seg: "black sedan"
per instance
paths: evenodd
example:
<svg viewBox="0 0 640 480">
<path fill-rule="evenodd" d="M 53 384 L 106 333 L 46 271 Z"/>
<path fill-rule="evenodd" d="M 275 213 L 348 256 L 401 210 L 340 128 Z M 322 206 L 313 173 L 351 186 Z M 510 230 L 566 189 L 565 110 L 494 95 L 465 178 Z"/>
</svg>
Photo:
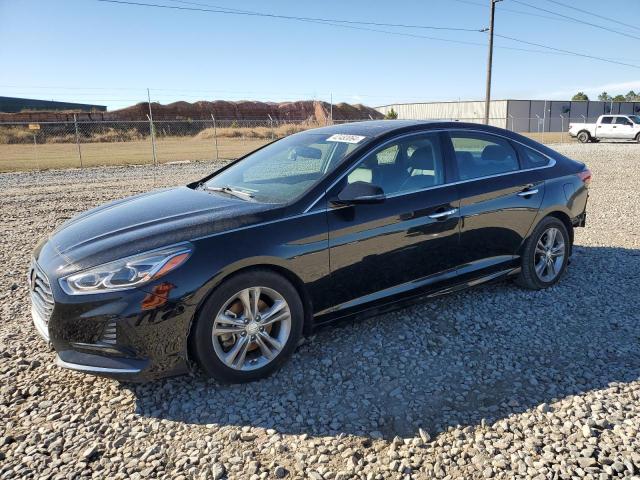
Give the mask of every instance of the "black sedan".
<svg viewBox="0 0 640 480">
<path fill-rule="evenodd" d="M 590 171 L 581 164 L 521 135 L 488 126 L 451 122 L 373 121 L 308 130 L 274 142 L 189 185 L 142 194 L 95 208 L 68 221 L 36 247 L 29 276 L 33 318 L 38 332 L 55 347 L 59 366 L 129 380 L 144 380 L 182 373 L 198 365 L 209 375 L 230 383 L 262 378 L 280 366 L 295 349 L 303 335 L 322 324 L 358 314 L 371 314 L 398 307 L 416 299 L 444 294 L 492 280 L 511 277 L 524 288 L 543 289 L 556 283 L 564 274 L 572 249 L 574 227 L 585 226 Z"/>
</svg>

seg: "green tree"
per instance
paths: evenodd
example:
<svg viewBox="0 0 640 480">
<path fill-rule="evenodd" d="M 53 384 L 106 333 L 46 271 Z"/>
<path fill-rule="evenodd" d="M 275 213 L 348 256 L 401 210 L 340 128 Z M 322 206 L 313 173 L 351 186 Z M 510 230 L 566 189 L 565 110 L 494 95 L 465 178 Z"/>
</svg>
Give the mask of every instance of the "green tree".
<svg viewBox="0 0 640 480">
<path fill-rule="evenodd" d="M 603 101 L 611 101 L 612 99 L 612 97 L 605 91 L 606 92 L 602 92 L 598 97 L 598 100 Z"/>
<path fill-rule="evenodd" d="M 640 101 L 640 93 L 637 93 L 632 90 L 625 95 L 625 100 L 628 101 Z"/>
<path fill-rule="evenodd" d="M 386 113 L 385 118 L 385 119 L 394 120 L 398 118 L 398 113 L 392 108 Z"/>
<path fill-rule="evenodd" d="M 626 101 L 626 97 L 623 95 L 619 94 L 614 97 L 613 98 L 612 100 L 616 102 L 622 102 Z"/>
<path fill-rule="evenodd" d="M 589 101 L 589 97 L 583 92 L 579 92 L 572 97 L 572 101 Z"/>
</svg>

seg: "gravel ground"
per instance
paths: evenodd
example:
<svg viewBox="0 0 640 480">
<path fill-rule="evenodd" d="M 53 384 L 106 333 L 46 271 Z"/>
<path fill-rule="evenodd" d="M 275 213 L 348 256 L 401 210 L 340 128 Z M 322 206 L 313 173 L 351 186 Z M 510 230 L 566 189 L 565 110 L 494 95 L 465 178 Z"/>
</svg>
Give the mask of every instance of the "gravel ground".
<svg viewBox="0 0 640 480">
<path fill-rule="evenodd" d="M 223 386 L 197 375 L 164 380 L 144 385 L 131 385 L 63 370 L 53 365 L 54 355 L 37 336 L 31 322 L 25 276 L 31 251 L 38 239 L 71 215 L 106 201 L 159 186 L 186 183 L 215 168 L 212 164 L 161 166 L 155 175 L 150 167 L 109 168 L 0 175 L 1 216 L 0 259 L 4 266 L 0 289 L 0 478 L 157 478 L 248 479 L 287 478 L 333 479 L 432 478 L 640 478 L 640 315 L 638 311 L 640 260 L 640 195 L 640 144 L 557 145 L 559 151 L 587 163 L 594 173 L 587 228 L 577 230 L 574 260 L 560 284 L 544 292 L 525 292 L 508 283 L 490 285 L 423 303 L 397 312 L 320 331 L 301 346 L 287 365 L 272 378 L 248 385 Z"/>
</svg>

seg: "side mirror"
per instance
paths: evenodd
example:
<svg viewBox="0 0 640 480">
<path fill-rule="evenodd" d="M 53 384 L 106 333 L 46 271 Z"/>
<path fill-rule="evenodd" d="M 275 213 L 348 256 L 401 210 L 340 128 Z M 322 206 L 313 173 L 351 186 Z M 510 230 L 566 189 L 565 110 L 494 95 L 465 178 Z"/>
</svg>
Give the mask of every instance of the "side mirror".
<svg viewBox="0 0 640 480">
<path fill-rule="evenodd" d="M 366 182 L 358 181 L 353 183 L 347 184 L 339 194 L 337 198 L 331 201 L 337 205 L 373 204 L 384 202 L 385 198 L 384 192 L 381 187 Z"/>
</svg>

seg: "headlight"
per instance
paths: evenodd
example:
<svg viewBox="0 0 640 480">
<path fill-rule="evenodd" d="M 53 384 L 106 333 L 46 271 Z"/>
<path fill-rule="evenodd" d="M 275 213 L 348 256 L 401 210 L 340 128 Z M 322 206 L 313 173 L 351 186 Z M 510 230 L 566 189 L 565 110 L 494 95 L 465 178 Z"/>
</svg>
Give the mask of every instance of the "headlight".
<svg viewBox="0 0 640 480">
<path fill-rule="evenodd" d="M 65 292 L 70 295 L 90 294 L 125 290 L 137 287 L 162 276 L 173 270 L 185 262 L 191 254 L 192 248 L 187 243 L 175 246 L 156 250 L 118 260 L 89 269 L 60 279 L 59 284 Z"/>
</svg>

